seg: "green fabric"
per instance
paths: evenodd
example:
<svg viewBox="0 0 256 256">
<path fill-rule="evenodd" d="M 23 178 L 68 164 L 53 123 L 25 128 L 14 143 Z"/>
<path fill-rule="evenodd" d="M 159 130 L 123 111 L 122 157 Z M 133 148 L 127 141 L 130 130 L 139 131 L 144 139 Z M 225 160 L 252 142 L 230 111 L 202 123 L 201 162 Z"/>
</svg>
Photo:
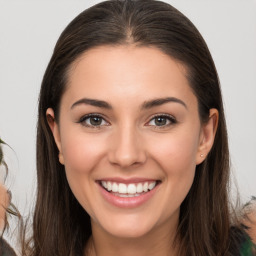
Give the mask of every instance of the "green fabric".
<svg viewBox="0 0 256 256">
<path fill-rule="evenodd" d="M 252 256 L 256 255 L 256 247 L 249 237 L 248 238 L 242 245 L 240 251 L 240 255 L 243 256 Z"/>
</svg>

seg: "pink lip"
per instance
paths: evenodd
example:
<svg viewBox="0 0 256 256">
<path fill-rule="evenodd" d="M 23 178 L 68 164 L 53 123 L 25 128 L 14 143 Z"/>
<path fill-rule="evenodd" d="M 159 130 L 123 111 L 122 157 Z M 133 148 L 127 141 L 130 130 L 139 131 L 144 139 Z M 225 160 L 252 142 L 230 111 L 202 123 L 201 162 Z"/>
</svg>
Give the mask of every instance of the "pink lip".
<svg viewBox="0 0 256 256">
<path fill-rule="evenodd" d="M 119 197 L 107 191 L 98 183 L 99 188 L 100 192 L 105 200 L 111 204 L 117 207 L 124 208 L 134 208 L 139 206 L 151 199 L 158 189 L 159 186 L 157 186 L 153 189 L 150 191 L 140 195 L 141 196 L 129 197 Z"/>
</svg>

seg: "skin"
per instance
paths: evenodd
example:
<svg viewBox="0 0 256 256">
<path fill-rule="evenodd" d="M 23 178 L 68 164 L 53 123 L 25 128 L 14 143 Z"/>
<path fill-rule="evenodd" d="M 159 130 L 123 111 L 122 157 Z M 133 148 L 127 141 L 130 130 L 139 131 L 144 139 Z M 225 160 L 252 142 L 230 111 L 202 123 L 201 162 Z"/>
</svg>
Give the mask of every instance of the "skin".
<svg viewBox="0 0 256 256">
<path fill-rule="evenodd" d="M 74 63 L 70 71 L 67 88 L 61 100 L 59 124 L 55 120 L 54 110 L 48 108 L 46 115 L 60 153 L 59 160 L 65 167 L 68 182 L 76 198 L 91 217 L 92 229 L 92 237 L 86 248 L 91 255 L 159 255 L 176 255 L 175 249 L 172 245 L 178 223 L 180 205 L 186 196 L 193 182 L 196 166 L 202 162 L 210 151 L 214 140 L 218 119 L 218 111 L 214 109 L 210 110 L 208 123 L 201 124 L 198 112 L 198 105 L 197 100 L 190 87 L 186 75 L 186 68 L 179 63 L 155 48 L 130 46 L 102 46 L 88 51 Z M 99 191 L 99 186 L 96 181 L 112 177 L 131 178 L 137 177 L 157 180 L 161 182 L 156 188 L 154 195 L 146 202 L 139 206 L 127 209 L 114 206 L 105 200 Z M 185 103 L 171 102 L 148 108 L 141 108 L 144 103 L 153 99 L 173 97 Z M 110 105 L 111 109 L 100 108 L 89 104 L 73 104 L 83 98 L 87 98 L 105 101 Z M 92 126 L 89 118 L 79 122 L 83 116 L 96 113 L 103 117 L 101 125 L 97 127 Z M 155 115 L 171 115 L 171 120 L 163 116 L 164 125 L 156 122 Z"/>
<path fill-rule="evenodd" d="M 6 188 L 5 189 L 4 185 L 0 184 L 0 231 L 2 231 L 4 227 L 5 223 L 6 208 L 9 206 L 10 200 L 9 195 Z"/>
</svg>

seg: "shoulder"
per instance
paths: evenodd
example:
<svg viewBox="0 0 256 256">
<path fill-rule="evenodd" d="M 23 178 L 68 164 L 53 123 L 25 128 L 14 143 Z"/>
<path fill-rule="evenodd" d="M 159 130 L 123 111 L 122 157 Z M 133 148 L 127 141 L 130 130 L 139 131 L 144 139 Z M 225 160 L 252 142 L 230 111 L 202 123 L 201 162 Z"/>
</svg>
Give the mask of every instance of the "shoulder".
<svg viewBox="0 0 256 256">
<path fill-rule="evenodd" d="M 240 222 L 240 227 L 238 228 L 231 228 L 233 235 L 235 238 L 237 242 L 240 254 L 238 255 L 245 256 L 249 256 L 256 255 L 256 198 L 252 196 L 252 199 L 247 203 L 245 205 L 242 212 Z"/>
<path fill-rule="evenodd" d="M 231 242 L 229 250 L 231 256 L 251 256 L 256 255 L 256 253 L 255 249 L 256 249 L 255 245 L 250 237 L 247 232 L 247 226 L 246 228 L 243 224 L 238 227 L 231 227 L 230 232 L 230 236 Z"/>
<path fill-rule="evenodd" d="M 0 256 L 16 256 L 16 253 L 15 252 L 8 244 L 4 239 L 0 238 Z"/>
<path fill-rule="evenodd" d="M 242 220 L 241 219 L 242 224 L 246 227 L 246 232 L 253 242 L 255 245 L 256 243 L 256 197 L 252 197 L 250 201 L 245 205 L 243 209 Z"/>
</svg>

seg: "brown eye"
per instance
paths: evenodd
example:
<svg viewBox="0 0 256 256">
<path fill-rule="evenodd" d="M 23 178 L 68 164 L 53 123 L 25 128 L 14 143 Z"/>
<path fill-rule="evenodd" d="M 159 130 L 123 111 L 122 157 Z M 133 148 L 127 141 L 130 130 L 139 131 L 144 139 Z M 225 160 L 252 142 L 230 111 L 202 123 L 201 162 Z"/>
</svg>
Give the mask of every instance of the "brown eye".
<svg viewBox="0 0 256 256">
<path fill-rule="evenodd" d="M 155 123 L 157 126 L 161 126 L 166 125 L 167 121 L 168 121 L 166 117 L 156 117 L 155 119 Z"/>
<path fill-rule="evenodd" d="M 101 125 L 103 119 L 100 117 L 99 117 L 95 116 L 97 117 L 92 117 L 88 118 L 88 121 L 90 125 L 97 126 Z"/>
<path fill-rule="evenodd" d="M 148 125 L 153 126 L 159 126 L 157 127 L 167 126 L 173 124 L 175 124 L 177 122 L 175 118 L 171 116 L 167 115 L 160 115 L 158 116 L 154 116 L 156 117 L 152 118 L 148 124 Z"/>
<path fill-rule="evenodd" d="M 105 121 L 103 117 L 96 115 L 87 115 L 83 117 L 82 117 L 80 121 L 80 124 L 81 122 L 84 126 L 91 127 L 99 127 L 108 125 L 109 124 Z"/>
</svg>

